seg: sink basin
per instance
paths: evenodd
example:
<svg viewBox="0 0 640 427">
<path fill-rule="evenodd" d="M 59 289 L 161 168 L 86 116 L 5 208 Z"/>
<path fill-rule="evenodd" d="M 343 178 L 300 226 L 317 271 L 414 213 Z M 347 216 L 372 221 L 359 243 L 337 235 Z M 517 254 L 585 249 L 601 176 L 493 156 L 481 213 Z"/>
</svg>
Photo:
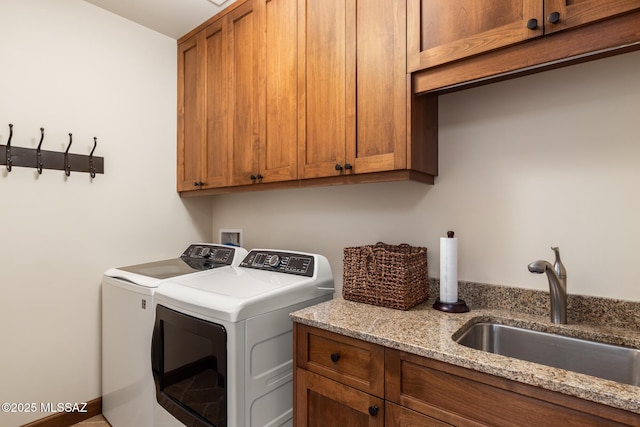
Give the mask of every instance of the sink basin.
<svg viewBox="0 0 640 427">
<path fill-rule="evenodd" d="M 537 363 L 566 370 L 633 385 L 640 386 L 640 350 L 582 339 L 575 338 L 494 323 L 484 322 L 474 324 L 461 335 L 456 341 L 460 344 L 475 349 Z"/>
</svg>

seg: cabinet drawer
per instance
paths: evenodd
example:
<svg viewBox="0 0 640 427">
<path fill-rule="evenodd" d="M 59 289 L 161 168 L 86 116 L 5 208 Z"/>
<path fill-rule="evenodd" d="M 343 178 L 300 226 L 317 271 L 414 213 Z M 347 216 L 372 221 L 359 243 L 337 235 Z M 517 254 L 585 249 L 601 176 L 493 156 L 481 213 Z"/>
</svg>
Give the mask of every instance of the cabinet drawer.
<svg viewBox="0 0 640 427">
<path fill-rule="evenodd" d="M 296 324 L 296 360 L 297 366 L 324 376 L 379 397 L 384 396 L 384 347 L 370 343 L 301 324 Z"/>
<path fill-rule="evenodd" d="M 450 427 L 451 425 L 411 410 L 405 408 L 390 402 L 385 402 L 385 427 Z"/>
<path fill-rule="evenodd" d="M 497 427 L 531 426 L 537 425 L 565 427 L 570 426 L 605 426 L 638 425 L 638 415 L 584 400 L 440 362 L 391 349 L 386 349 L 386 399 L 424 414 L 458 426 L 470 426 L 489 425 Z"/>
</svg>

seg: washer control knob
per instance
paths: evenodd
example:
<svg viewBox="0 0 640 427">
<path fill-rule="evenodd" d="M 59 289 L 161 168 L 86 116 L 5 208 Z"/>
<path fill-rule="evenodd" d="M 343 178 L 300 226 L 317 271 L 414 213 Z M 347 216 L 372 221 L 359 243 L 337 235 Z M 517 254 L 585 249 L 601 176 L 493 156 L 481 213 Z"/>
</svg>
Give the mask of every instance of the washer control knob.
<svg viewBox="0 0 640 427">
<path fill-rule="evenodd" d="M 278 266 L 280 262 L 280 258 L 279 256 L 274 254 L 270 256 L 267 262 L 270 267 L 274 267 L 274 268 Z"/>
</svg>

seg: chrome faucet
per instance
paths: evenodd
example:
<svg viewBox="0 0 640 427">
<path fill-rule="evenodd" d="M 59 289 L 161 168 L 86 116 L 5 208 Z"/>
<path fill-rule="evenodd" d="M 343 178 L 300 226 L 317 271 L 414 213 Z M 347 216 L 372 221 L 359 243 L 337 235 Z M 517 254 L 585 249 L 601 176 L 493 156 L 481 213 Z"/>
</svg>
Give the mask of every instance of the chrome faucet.
<svg viewBox="0 0 640 427">
<path fill-rule="evenodd" d="M 530 272 L 539 274 L 546 273 L 548 278 L 550 290 L 551 319 L 552 323 L 567 324 L 567 295 L 566 284 L 567 276 L 565 267 L 561 261 L 558 247 L 550 247 L 555 253 L 555 261 L 553 267 L 549 262 L 542 260 L 534 261 L 527 266 Z"/>
</svg>

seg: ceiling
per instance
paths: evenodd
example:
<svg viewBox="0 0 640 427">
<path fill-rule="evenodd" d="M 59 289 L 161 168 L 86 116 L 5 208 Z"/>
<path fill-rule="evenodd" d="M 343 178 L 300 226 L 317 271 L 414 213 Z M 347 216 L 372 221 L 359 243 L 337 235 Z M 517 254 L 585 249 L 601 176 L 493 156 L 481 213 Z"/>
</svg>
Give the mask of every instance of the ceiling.
<svg viewBox="0 0 640 427">
<path fill-rule="evenodd" d="M 84 0 L 90 3 L 170 37 L 176 39 L 184 35 L 235 1 L 236 0 Z"/>
</svg>

